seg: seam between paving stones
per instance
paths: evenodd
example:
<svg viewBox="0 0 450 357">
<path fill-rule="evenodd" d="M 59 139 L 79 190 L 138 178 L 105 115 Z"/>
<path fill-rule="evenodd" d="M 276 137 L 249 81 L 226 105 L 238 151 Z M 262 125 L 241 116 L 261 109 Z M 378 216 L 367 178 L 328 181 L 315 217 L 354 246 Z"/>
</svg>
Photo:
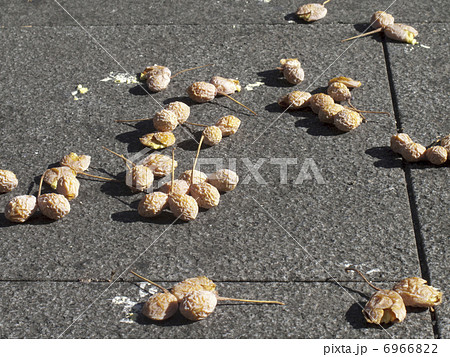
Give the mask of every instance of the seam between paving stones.
<svg viewBox="0 0 450 357">
<path fill-rule="evenodd" d="M 430 285 L 432 285 L 429 266 L 424 243 L 424 237 L 422 233 L 419 212 L 418 213 L 417 201 L 411 174 L 411 166 L 402 159 L 402 169 L 404 173 L 406 186 L 408 197 L 413 228 L 415 239 L 421 274 L 423 279 L 427 280 Z M 387 44 L 385 37 L 383 36 L 382 42 L 385 61 L 389 84 L 392 103 L 394 111 L 394 116 L 396 121 L 397 133 L 403 133 L 403 124 L 400 118 L 400 112 L 398 104 L 398 95 L 392 73 L 391 61 Z M 442 333 L 438 318 L 436 311 L 430 311 L 430 314 L 433 331 L 435 338 L 442 338 Z"/>
</svg>

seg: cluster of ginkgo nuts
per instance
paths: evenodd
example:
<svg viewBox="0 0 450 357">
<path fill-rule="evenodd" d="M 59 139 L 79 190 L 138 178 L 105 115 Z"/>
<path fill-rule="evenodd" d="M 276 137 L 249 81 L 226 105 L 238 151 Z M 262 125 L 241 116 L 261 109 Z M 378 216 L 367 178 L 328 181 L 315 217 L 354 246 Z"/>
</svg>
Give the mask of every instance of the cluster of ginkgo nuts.
<svg viewBox="0 0 450 357">
<path fill-rule="evenodd" d="M 363 117 L 358 113 L 364 111 L 359 111 L 352 107 L 348 107 L 341 105 L 335 102 L 342 102 L 347 101 L 350 105 L 351 93 L 350 89 L 360 87 L 362 82 L 343 76 L 333 78 L 328 82 L 327 94 L 323 93 L 319 93 L 312 95 L 308 92 L 298 91 L 294 91 L 278 99 L 278 104 L 282 107 L 291 110 L 295 110 L 310 107 L 313 112 L 317 114 L 320 121 L 328 124 L 332 124 L 338 129 L 342 131 L 347 132 L 357 128 L 363 121 Z"/>
<path fill-rule="evenodd" d="M 450 134 L 438 141 L 438 145 L 434 145 L 428 148 L 428 149 L 419 143 L 414 142 L 409 136 L 408 134 L 402 133 L 392 135 L 390 142 L 391 149 L 396 153 L 400 154 L 407 162 L 416 162 L 426 160 L 435 165 L 441 165 L 445 163 L 450 156 Z"/>
<path fill-rule="evenodd" d="M 402 322 L 406 316 L 406 307 L 433 308 L 441 303 L 443 298 L 442 292 L 432 286 L 428 285 L 426 280 L 419 277 L 414 277 L 406 278 L 396 283 L 392 290 L 386 289 L 380 289 L 369 282 L 365 276 L 357 269 L 353 268 L 346 268 L 345 272 L 353 271 L 357 272 L 369 285 L 377 291 L 371 297 L 362 311 L 367 322 L 375 324 L 391 323 Z"/>
<path fill-rule="evenodd" d="M 131 271 L 131 273 L 143 280 L 161 289 L 163 292 L 152 295 L 144 304 L 142 310 L 142 314 L 148 318 L 157 321 L 162 321 L 171 317 L 179 310 L 183 316 L 192 321 L 198 321 L 207 318 L 216 308 L 218 301 L 236 301 L 257 303 L 285 305 L 284 303 L 276 301 L 268 301 L 228 298 L 219 296 L 214 282 L 205 276 L 190 278 L 176 284 L 170 291 L 159 285 Z"/>
<path fill-rule="evenodd" d="M 4 214 L 9 221 L 17 223 L 22 223 L 26 221 L 39 209 L 43 215 L 53 220 L 57 220 L 62 218 L 70 212 L 70 205 L 69 200 L 75 199 L 78 195 L 80 183 L 76 176 L 78 174 L 93 176 L 83 172 L 89 168 L 91 157 L 86 155 L 78 155 L 73 152 L 63 157 L 60 163 L 61 167 L 50 168 L 42 175 L 37 198 L 32 195 L 22 195 L 13 197 L 6 205 Z M 17 178 L 11 171 L 5 170 L 0 170 L 0 192 L 9 192 L 17 186 L 18 182 Z M 42 181 L 51 186 L 58 193 L 51 193 L 41 194 Z"/>
</svg>

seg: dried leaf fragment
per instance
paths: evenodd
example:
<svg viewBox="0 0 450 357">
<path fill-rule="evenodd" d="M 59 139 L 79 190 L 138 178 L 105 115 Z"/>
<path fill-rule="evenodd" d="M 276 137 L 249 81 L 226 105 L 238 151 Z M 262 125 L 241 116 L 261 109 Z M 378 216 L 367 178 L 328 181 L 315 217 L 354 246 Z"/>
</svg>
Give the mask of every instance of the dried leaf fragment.
<svg viewBox="0 0 450 357">
<path fill-rule="evenodd" d="M 406 309 L 402 297 L 396 292 L 392 290 L 380 290 L 374 293 L 362 311 L 367 322 L 376 324 L 391 323 L 402 322 L 406 316 Z"/>
<path fill-rule="evenodd" d="M 393 290 L 397 292 L 402 298 L 405 305 L 415 307 L 433 307 L 439 305 L 442 301 L 442 292 L 435 288 L 431 286 L 427 285 L 427 281 L 421 278 L 417 277 L 413 277 L 409 278 L 406 278 L 395 284 Z"/>
</svg>

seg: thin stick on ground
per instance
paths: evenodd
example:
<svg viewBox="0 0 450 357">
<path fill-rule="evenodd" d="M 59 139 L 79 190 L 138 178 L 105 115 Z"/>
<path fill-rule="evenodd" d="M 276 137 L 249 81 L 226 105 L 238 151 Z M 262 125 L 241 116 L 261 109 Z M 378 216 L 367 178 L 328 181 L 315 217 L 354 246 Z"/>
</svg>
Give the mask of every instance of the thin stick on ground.
<svg viewBox="0 0 450 357">
<path fill-rule="evenodd" d="M 128 159 L 123 155 L 117 153 L 103 146 L 102 147 L 102 148 L 119 157 L 124 160 L 126 164 L 128 169 L 131 170 L 131 169 L 128 164 L 129 163 L 131 163 L 133 167 L 137 165 L 136 164 L 132 162 L 132 161 Z"/>
<path fill-rule="evenodd" d="M 345 270 L 348 274 L 349 271 L 354 271 L 360 275 L 368 285 L 372 287 L 372 288 L 379 291 L 383 290 L 373 285 L 358 269 L 354 268 L 346 267 Z"/>
<path fill-rule="evenodd" d="M 194 175 L 196 164 L 198 159 L 202 144 L 204 137 L 204 135 L 202 135 L 201 139 L 200 139 L 197 151 L 196 156 L 194 160 L 194 162 L 191 175 L 191 183 L 189 184 L 193 185 Z"/>
<path fill-rule="evenodd" d="M 327 0 L 321 4 L 323 5 L 321 6 L 323 6 L 332 0 Z"/>
<path fill-rule="evenodd" d="M 83 172 L 77 172 L 77 174 L 83 175 L 89 177 L 100 179 L 108 181 L 114 181 L 119 182 L 119 181 L 115 179 L 109 178 L 104 177 L 90 174 Z"/>
<path fill-rule="evenodd" d="M 258 114 L 246 106 L 235 99 L 229 95 L 224 93 L 220 93 L 220 95 L 222 95 L 230 99 L 241 106 L 245 108 L 255 115 L 256 116 L 258 116 Z"/>
<path fill-rule="evenodd" d="M 163 291 L 165 293 L 169 293 L 169 291 L 165 288 L 158 284 L 153 282 L 146 278 L 138 274 L 133 271 L 130 271 L 130 273 L 143 280 L 157 287 Z"/>
<path fill-rule="evenodd" d="M 202 68 L 214 65 L 215 64 L 206 64 L 208 65 L 204 65 L 196 67 L 185 69 L 180 71 L 176 73 L 170 77 L 172 79 L 179 75 L 179 74 L 189 71 Z"/>
<path fill-rule="evenodd" d="M 344 42 L 358 38 L 363 37 L 380 32 L 384 31 L 383 30 L 382 28 L 378 28 L 378 29 L 372 31 L 366 32 L 356 36 L 342 40 L 341 42 Z"/>
<path fill-rule="evenodd" d="M 42 194 L 41 193 L 42 187 L 45 174 L 45 172 L 41 177 L 39 186 L 37 198 L 38 197 Z"/>
<path fill-rule="evenodd" d="M 220 301 L 228 301 L 247 302 L 255 303 L 268 304 L 272 304 L 285 305 L 283 302 L 275 301 L 258 300 L 242 299 L 232 298 L 222 297 L 218 297 L 217 300 Z"/>
<path fill-rule="evenodd" d="M 175 164 L 174 166 L 175 160 L 175 154 L 174 156 L 175 150 L 175 146 L 172 150 L 172 159 L 171 176 L 171 181 L 170 194 L 174 193 L 173 192 L 174 186 L 174 174 Z"/>
</svg>

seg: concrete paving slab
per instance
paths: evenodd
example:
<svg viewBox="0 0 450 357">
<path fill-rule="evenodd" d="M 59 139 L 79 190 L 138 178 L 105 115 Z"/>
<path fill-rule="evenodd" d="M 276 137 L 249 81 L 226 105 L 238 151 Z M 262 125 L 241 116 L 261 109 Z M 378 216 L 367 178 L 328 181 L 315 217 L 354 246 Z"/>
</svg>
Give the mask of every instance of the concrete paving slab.
<svg viewBox="0 0 450 357">
<path fill-rule="evenodd" d="M 152 221 L 141 219 L 135 211 L 140 195 L 131 195 L 120 184 L 84 182 L 79 199 L 75 201 L 70 215 L 58 222 L 50 222 L 39 216 L 24 225 L 11 225 L 2 217 L 2 230 L 7 238 L 1 241 L 1 250 L 8 253 L 1 263 L 2 279 L 108 279 L 112 271 L 121 272 L 130 265 L 152 271 L 155 279 L 177 280 L 186 275 L 209 274 L 215 279 L 246 281 L 324 280 L 332 276 L 344 277 L 343 268 L 348 264 L 356 264 L 377 280 L 393 280 L 400 276 L 417 275 L 419 267 L 405 183 L 400 163 L 391 162 L 394 157 L 383 145 L 395 128 L 394 117 L 368 116 L 368 122 L 353 132 L 344 135 L 321 123 L 308 111 L 283 114 L 276 104 L 277 98 L 295 89 L 323 90 L 328 78 L 343 74 L 359 79 L 365 84 L 354 92 L 354 104 L 361 108 L 392 111 L 382 45 L 378 41 L 357 42 L 349 48 L 334 40 L 350 29 L 350 25 L 321 26 L 321 32 L 309 27 L 300 27 L 295 38 L 290 28 L 283 26 L 212 26 L 208 28 L 170 26 L 163 32 L 151 27 L 93 27 L 88 30 L 131 72 L 139 71 L 154 60 L 177 69 L 208 63 L 216 65 L 177 77 L 166 91 L 152 95 L 136 95 L 136 85 L 122 85 L 99 81 L 113 71 L 121 71 L 115 62 L 97 48 L 80 28 L 10 29 L 3 32 L 6 44 L 18 54 L 14 57 L 4 55 L 4 78 L 9 87 L 2 104 L 2 158 L 4 165 L 20 174 L 21 186 L 15 192 L 2 196 L 2 205 L 15 194 L 28 192 L 30 183 L 50 164 L 57 162 L 68 150 L 93 155 L 93 172 L 115 175 L 125 172 L 121 161 L 101 149 L 102 144 L 122 153 L 139 153 L 138 137 L 152 128 L 146 123 L 130 126 L 114 123 L 113 119 L 133 119 L 151 115 L 160 108 L 153 99 L 163 104 L 176 99 L 187 100 L 184 89 L 195 80 L 206 80 L 217 74 L 240 79 L 243 86 L 261 81 L 265 84 L 250 90 L 245 89 L 235 97 L 261 114 L 256 118 L 225 98 L 217 98 L 214 102 L 192 107 L 192 122 L 213 123 L 223 115 L 236 114 L 244 121 L 241 130 L 215 147 L 202 151 L 202 158 L 236 159 L 237 171 L 244 183 L 250 164 L 265 160 L 259 171 L 268 185 L 258 185 L 250 175 L 250 182 L 223 196 L 219 208 L 202 213 L 195 222 L 171 226 L 172 220 L 168 215 Z M 299 57 L 306 72 L 306 81 L 297 87 L 289 86 L 273 72 L 281 57 Z M 187 132 L 177 129 L 179 172 L 190 168 L 196 145 Z M 286 184 L 281 182 L 279 164 L 270 163 L 272 158 L 290 158 L 298 163 L 289 167 Z M 300 184 L 295 183 L 303 168 L 308 173 L 312 161 L 326 184 L 320 184 L 315 177 Z M 71 92 L 80 82 L 91 90 L 78 101 L 74 101 Z M 143 48 L 152 48 L 151 55 L 142 54 Z M 32 76 L 33 80 L 24 85 L 22 79 Z M 176 44 L 168 40 L 178 38 Z"/>
<path fill-rule="evenodd" d="M 82 0 L 75 3 L 65 0 L 56 1 L 50 0 L 42 0 L 24 1 L 15 0 L 1 2 L 0 26 L 12 27 L 29 26 L 74 26 L 75 23 L 71 16 L 84 26 L 95 25 L 111 26 L 118 25 L 165 25 L 169 24 L 180 25 L 245 24 L 300 24 L 306 26 L 315 26 L 299 20 L 295 14 L 299 6 L 309 1 L 280 0 L 276 1 L 264 0 L 253 0 L 243 1 L 229 0 L 204 2 L 192 0 L 177 1 L 173 0 L 165 1 L 162 6 L 161 2 L 140 0 L 134 1 L 132 6 L 126 1 L 112 1 L 98 0 L 94 1 Z M 344 2 L 334 0 L 326 5 L 328 12 L 326 17 L 319 21 L 323 24 L 335 24 L 340 23 L 355 24 L 360 32 L 364 29 L 360 26 L 368 25 L 373 12 L 390 8 L 388 12 L 394 15 L 397 22 L 445 22 L 450 6 L 447 2 L 431 1 L 400 1 L 384 0 L 375 2 L 368 0 L 348 0 Z"/>
<path fill-rule="evenodd" d="M 136 283 L 116 283 L 106 292 L 107 283 L 21 282 L 1 282 L 3 293 L 0 318 L 0 333 L 2 338 L 55 338 L 59 336 L 66 338 L 304 338 L 433 338 L 430 317 L 427 311 L 412 311 L 403 323 L 390 326 L 385 329 L 368 326 L 363 317 L 359 304 L 364 305 L 371 293 L 370 288 L 362 283 L 343 283 L 344 289 L 333 283 L 217 283 L 220 295 L 233 297 L 278 299 L 285 302 L 285 306 L 221 302 L 212 315 L 200 322 L 190 322 L 178 314 L 164 322 L 155 323 L 141 315 L 140 310 L 148 294 Z M 103 291 L 104 293 L 86 312 L 86 309 Z"/>
<path fill-rule="evenodd" d="M 448 78 L 450 67 L 447 60 L 449 48 L 448 42 L 439 35 L 443 29 L 448 30 L 448 24 L 438 25 L 417 25 L 418 30 L 427 37 L 422 41 L 430 48 L 403 46 L 393 43 L 387 44 L 393 81 L 402 129 L 415 140 L 428 147 L 437 137 L 450 133 L 450 125 L 445 114 L 447 107 L 447 94 L 450 89 Z M 450 194 L 448 189 L 450 180 L 449 164 L 437 167 L 424 163 L 408 164 L 406 168 L 413 196 L 417 234 L 425 257 L 425 276 L 431 278 L 432 284 L 441 288 L 446 296 L 450 293 L 448 289 L 449 253 L 450 223 L 446 217 L 450 209 Z M 450 310 L 445 303 L 438 312 L 438 322 L 442 337 L 446 338 L 450 336 L 449 324 L 450 318 Z"/>
</svg>

